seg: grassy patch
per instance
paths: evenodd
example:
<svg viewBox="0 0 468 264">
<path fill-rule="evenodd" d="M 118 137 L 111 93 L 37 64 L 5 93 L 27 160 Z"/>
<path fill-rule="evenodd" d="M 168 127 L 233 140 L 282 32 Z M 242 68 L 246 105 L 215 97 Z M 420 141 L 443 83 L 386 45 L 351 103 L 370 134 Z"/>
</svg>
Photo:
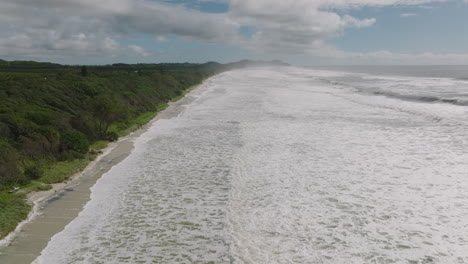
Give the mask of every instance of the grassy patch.
<svg viewBox="0 0 468 264">
<path fill-rule="evenodd" d="M 52 185 L 48 184 L 42 184 L 36 187 L 36 191 L 46 191 L 52 189 Z"/>
<path fill-rule="evenodd" d="M 116 123 L 112 125 L 109 129 L 109 132 L 115 132 L 120 137 L 127 135 L 136 130 L 140 128 L 147 123 L 153 119 L 157 114 L 157 112 L 147 112 L 142 114 L 137 117 L 126 122 Z"/>
<path fill-rule="evenodd" d="M 49 190 L 53 187 L 49 184 L 47 184 L 37 181 L 32 181 L 26 185 L 21 187 L 21 189 L 17 192 L 26 194 L 33 191 L 44 191 Z"/>
<path fill-rule="evenodd" d="M 27 218 L 28 215 L 31 208 L 31 206 L 25 199 L 25 194 L 13 194 L 2 192 L 0 195 L 0 238 L 5 236 L 16 228 L 17 224 Z"/>
<path fill-rule="evenodd" d="M 27 216 L 30 206 L 24 199 L 27 193 L 50 189 L 52 183 L 63 182 L 82 170 L 108 145 L 108 141 L 98 141 L 93 143 L 88 150 L 88 140 L 102 139 L 115 140 L 117 136 L 124 136 L 146 124 L 168 106 L 167 102 L 178 100 L 204 79 L 232 66 L 224 66 L 216 63 L 198 64 L 117 64 L 102 66 L 65 66 L 49 63 L 27 62 L 8 62 L 0 60 L 0 112 L 2 116 L 0 123 L 0 237 L 3 237 Z M 13 187 L 21 187 L 16 193 L 7 193 Z"/>
<path fill-rule="evenodd" d="M 64 161 L 55 163 L 45 169 L 44 174 L 40 179 L 40 181 L 47 184 L 63 182 L 69 178 L 74 174 L 84 169 L 89 163 L 89 159 L 77 159 L 70 161 Z"/>
<path fill-rule="evenodd" d="M 172 98 L 170 101 L 173 102 L 177 101 L 184 97 L 184 96 L 195 88 L 199 85 L 201 84 L 201 82 L 199 83 L 194 85 L 183 90 L 180 95 L 178 95 Z"/>
<path fill-rule="evenodd" d="M 94 151 L 98 151 L 107 147 L 109 143 L 110 142 L 106 141 L 100 140 L 101 141 L 97 141 L 90 145 L 90 152 Z"/>
<path fill-rule="evenodd" d="M 142 126 L 146 124 L 154 118 L 157 114 L 157 112 L 148 112 L 141 115 L 134 120 L 134 123 L 140 126 Z"/>
<path fill-rule="evenodd" d="M 164 103 L 160 103 L 162 104 L 158 104 L 157 107 L 156 106 L 158 112 L 163 110 L 167 108 L 169 105 L 170 104 Z"/>
<path fill-rule="evenodd" d="M 155 118 L 158 113 L 168 107 L 168 104 L 164 103 L 160 104 L 156 106 L 156 111 L 152 112 L 146 112 L 142 114 L 137 117 L 126 122 L 121 122 L 113 124 L 109 129 L 109 132 L 115 132 L 120 137 L 125 136 L 138 129 L 149 122 L 154 118 Z"/>
</svg>

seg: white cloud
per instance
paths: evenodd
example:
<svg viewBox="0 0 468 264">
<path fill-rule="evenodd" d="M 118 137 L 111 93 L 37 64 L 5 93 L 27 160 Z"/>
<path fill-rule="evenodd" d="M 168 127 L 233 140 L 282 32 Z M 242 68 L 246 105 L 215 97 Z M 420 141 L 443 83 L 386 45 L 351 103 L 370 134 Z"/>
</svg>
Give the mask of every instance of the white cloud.
<svg viewBox="0 0 468 264">
<path fill-rule="evenodd" d="M 229 15 L 231 19 L 236 21 L 242 25 L 254 28 L 256 31 L 253 35 L 251 41 L 246 42 L 250 48 L 263 51 L 286 52 L 296 53 L 297 52 L 302 52 L 322 46 L 324 41 L 340 34 L 342 30 L 348 27 L 364 27 L 372 25 L 376 21 L 373 18 L 359 19 L 347 15 L 341 16 L 335 12 L 322 10 L 320 1 L 312 1 L 298 0 L 293 2 L 289 1 L 271 0 L 231 0 Z"/>
<path fill-rule="evenodd" d="M 317 0 L 316 2 L 320 7 L 325 8 L 359 8 L 365 6 L 373 6 L 377 7 L 390 6 L 413 6 L 426 4 L 438 2 L 447 2 L 453 0 Z"/>
<path fill-rule="evenodd" d="M 107 56 L 118 56 L 122 54 L 122 50 L 129 50 L 142 56 L 148 56 L 149 52 L 142 52 L 130 47 L 122 47 L 118 43 L 118 39 L 131 38 L 139 34 L 149 34 L 157 36 L 162 36 L 170 34 L 209 42 L 224 43 L 233 43 L 239 41 L 238 24 L 228 19 L 226 15 L 216 14 L 207 14 L 178 5 L 140 0 L 90 0 L 72 1 L 50 0 L 0 0 L 0 56 L 11 56 L 16 54 L 30 56 L 35 52 L 42 56 L 50 51 L 55 55 L 74 56 L 78 54 L 93 56 L 98 53 Z M 28 40 L 27 48 L 21 48 L 22 44 L 15 44 L 11 42 L 20 38 Z"/>
<path fill-rule="evenodd" d="M 244 26 L 256 29 L 251 41 L 247 41 L 247 45 L 252 49 L 265 52 L 304 53 L 323 49 L 329 39 L 340 36 L 346 28 L 358 28 L 369 27 L 376 23 L 376 19 L 372 17 L 366 17 L 360 18 L 342 14 L 351 9 L 356 9 L 368 6 L 376 7 L 393 6 L 419 6 L 435 2 L 458 1 L 456 0 L 343 0 L 297 0 L 293 1 L 275 0 L 230 0 L 230 18 Z"/>
<path fill-rule="evenodd" d="M 229 0 L 196 0 L 194 1 L 201 2 L 206 2 L 219 3 L 226 4 L 224 3 L 229 3 Z"/>
<path fill-rule="evenodd" d="M 135 45 L 131 45 L 129 46 L 128 47 L 128 48 L 138 55 L 141 56 L 145 57 L 153 55 L 152 54 L 152 53 L 139 46 Z"/>
<path fill-rule="evenodd" d="M 169 40 L 167 37 L 163 36 L 157 36 L 155 39 L 155 41 L 161 43 L 170 41 Z"/>
<path fill-rule="evenodd" d="M 344 26 L 358 27 L 356 28 L 368 27 L 372 25 L 376 22 L 376 19 L 374 18 L 359 20 L 353 17 L 346 15 L 342 17 L 344 24 Z"/>
<path fill-rule="evenodd" d="M 144 0 L 0 0 L 0 56 L 15 55 L 34 58 L 33 56 L 93 56 L 97 55 L 108 56 L 122 56 L 122 54 L 132 54 L 140 56 L 150 56 L 154 53 L 135 45 L 125 46 L 118 43 L 122 39 L 131 39 L 141 34 L 153 35 L 155 40 L 161 42 L 167 41 L 168 35 L 206 42 L 240 46 L 261 53 L 290 54 L 327 54 L 331 55 L 341 53 L 326 43 L 329 39 L 338 37 L 348 28 L 360 28 L 372 26 L 376 22 L 376 18 L 368 17 L 359 18 L 346 15 L 348 10 L 369 6 L 381 7 L 395 5 L 405 5 L 422 6 L 435 2 L 442 2 L 451 0 L 298 0 L 291 1 L 279 0 L 193 0 L 199 2 L 229 3 L 229 12 L 220 14 L 206 13 L 191 9 L 185 5 L 169 0 L 152 1 Z M 244 37 L 240 32 L 241 27 L 252 28 L 252 34 Z M 407 13 L 400 16 L 405 17 L 414 15 Z"/>
<path fill-rule="evenodd" d="M 418 14 L 414 13 L 403 13 L 399 15 L 401 16 L 399 17 L 408 18 L 406 17 L 411 17 L 418 16 Z"/>
</svg>

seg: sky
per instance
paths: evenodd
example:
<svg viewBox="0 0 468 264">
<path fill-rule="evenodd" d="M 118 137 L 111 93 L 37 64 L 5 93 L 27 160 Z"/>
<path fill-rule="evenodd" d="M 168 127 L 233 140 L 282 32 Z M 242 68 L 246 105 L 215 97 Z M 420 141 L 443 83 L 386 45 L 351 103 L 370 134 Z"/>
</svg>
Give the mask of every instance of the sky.
<svg viewBox="0 0 468 264">
<path fill-rule="evenodd" d="M 383 65 L 468 64 L 468 0 L 0 0 L 0 58 L 7 60 L 25 60 L 48 61 L 66 64 L 104 64 L 117 63 L 202 62 L 215 61 L 223 63 L 245 59 L 268 60 L 278 59 L 297 65 Z"/>
</svg>

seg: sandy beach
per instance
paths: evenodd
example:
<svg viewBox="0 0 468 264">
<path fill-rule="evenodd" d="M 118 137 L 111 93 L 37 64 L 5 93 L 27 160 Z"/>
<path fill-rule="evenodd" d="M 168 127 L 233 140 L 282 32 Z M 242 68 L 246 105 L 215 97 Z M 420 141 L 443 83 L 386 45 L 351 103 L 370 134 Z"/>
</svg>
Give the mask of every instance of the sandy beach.
<svg viewBox="0 0 468 264">
<path fill-rule="evenodd" d="M 192 99 L 190 95 L 198 92 L 201 88 L 205 86 L 206 81 L 194 88 L 185 96 L 176 102 L 170 102 L 168 107 L 162 111 L 151 121 L 139 129 L 126 136 L 121 138 L 117 141 L 109 144 L 96 159 L 91 162 L 84 170 L 72 176 L 68 181 L 51 185 L 53 188 L 47 191 L 33 192 L 28 195 L 28 199 L 33 207 L 27 219 L 19 224 L 16 230 L 0 241 L 0 263 L 13 263 L 17 264 L 26 263 L 31 263 L 41 252 L 52 236 L 59 232 L 72 220 L 77 216 L 89 199 L 91 193 L 90 189 L 102 175 L 127 157 L 133 149 L 133 141 L 146 131 L 155 122 L 160 119 L 169 119 L 176 116 L 183 111 L 185 104 L 189 103 Z"/>
</svg>

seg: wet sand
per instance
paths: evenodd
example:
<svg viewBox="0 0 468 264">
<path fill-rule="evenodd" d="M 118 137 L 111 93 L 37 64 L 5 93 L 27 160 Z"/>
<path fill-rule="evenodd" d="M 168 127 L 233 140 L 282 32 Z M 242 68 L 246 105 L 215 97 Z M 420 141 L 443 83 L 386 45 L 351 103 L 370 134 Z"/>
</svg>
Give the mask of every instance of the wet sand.
<svg viewBox="0 0 468 264">
<path fill-rule="evenodd" d="M 16 231 L 12 233 L 0 242 L 0 263 L 5 264 L 13 263 L 16 264 L 30 263 L 36 259 L 48 243 L 52 236 L 64 229 L 64 227 L 76 217 L 90 198 L 91 188 L 101 176 L 127 157 L 131 152 L 133 148 L 133 141 L 148 129 L 157 119 L 169 119 L 175 117 L 184 110 L 184 105 L 193 100 L 192 94 L 198 93 L 205 85 L 207 81 L 196 87 L 185 96 L 176 102 L 169 103 L 169 107 L 159 113 L 154 119 L 144 126 L 136 131 L 114 143 L 110 143 L 97 158 L 88 165 L 83 171 L 76 174 L 68 181 L 63 183 L 54 184 L 52 189 L 48 191 L 31 193 L 28 197 L 29 201 L 35 205 L 28 219 L 20 224 Z"/>
</svg>

